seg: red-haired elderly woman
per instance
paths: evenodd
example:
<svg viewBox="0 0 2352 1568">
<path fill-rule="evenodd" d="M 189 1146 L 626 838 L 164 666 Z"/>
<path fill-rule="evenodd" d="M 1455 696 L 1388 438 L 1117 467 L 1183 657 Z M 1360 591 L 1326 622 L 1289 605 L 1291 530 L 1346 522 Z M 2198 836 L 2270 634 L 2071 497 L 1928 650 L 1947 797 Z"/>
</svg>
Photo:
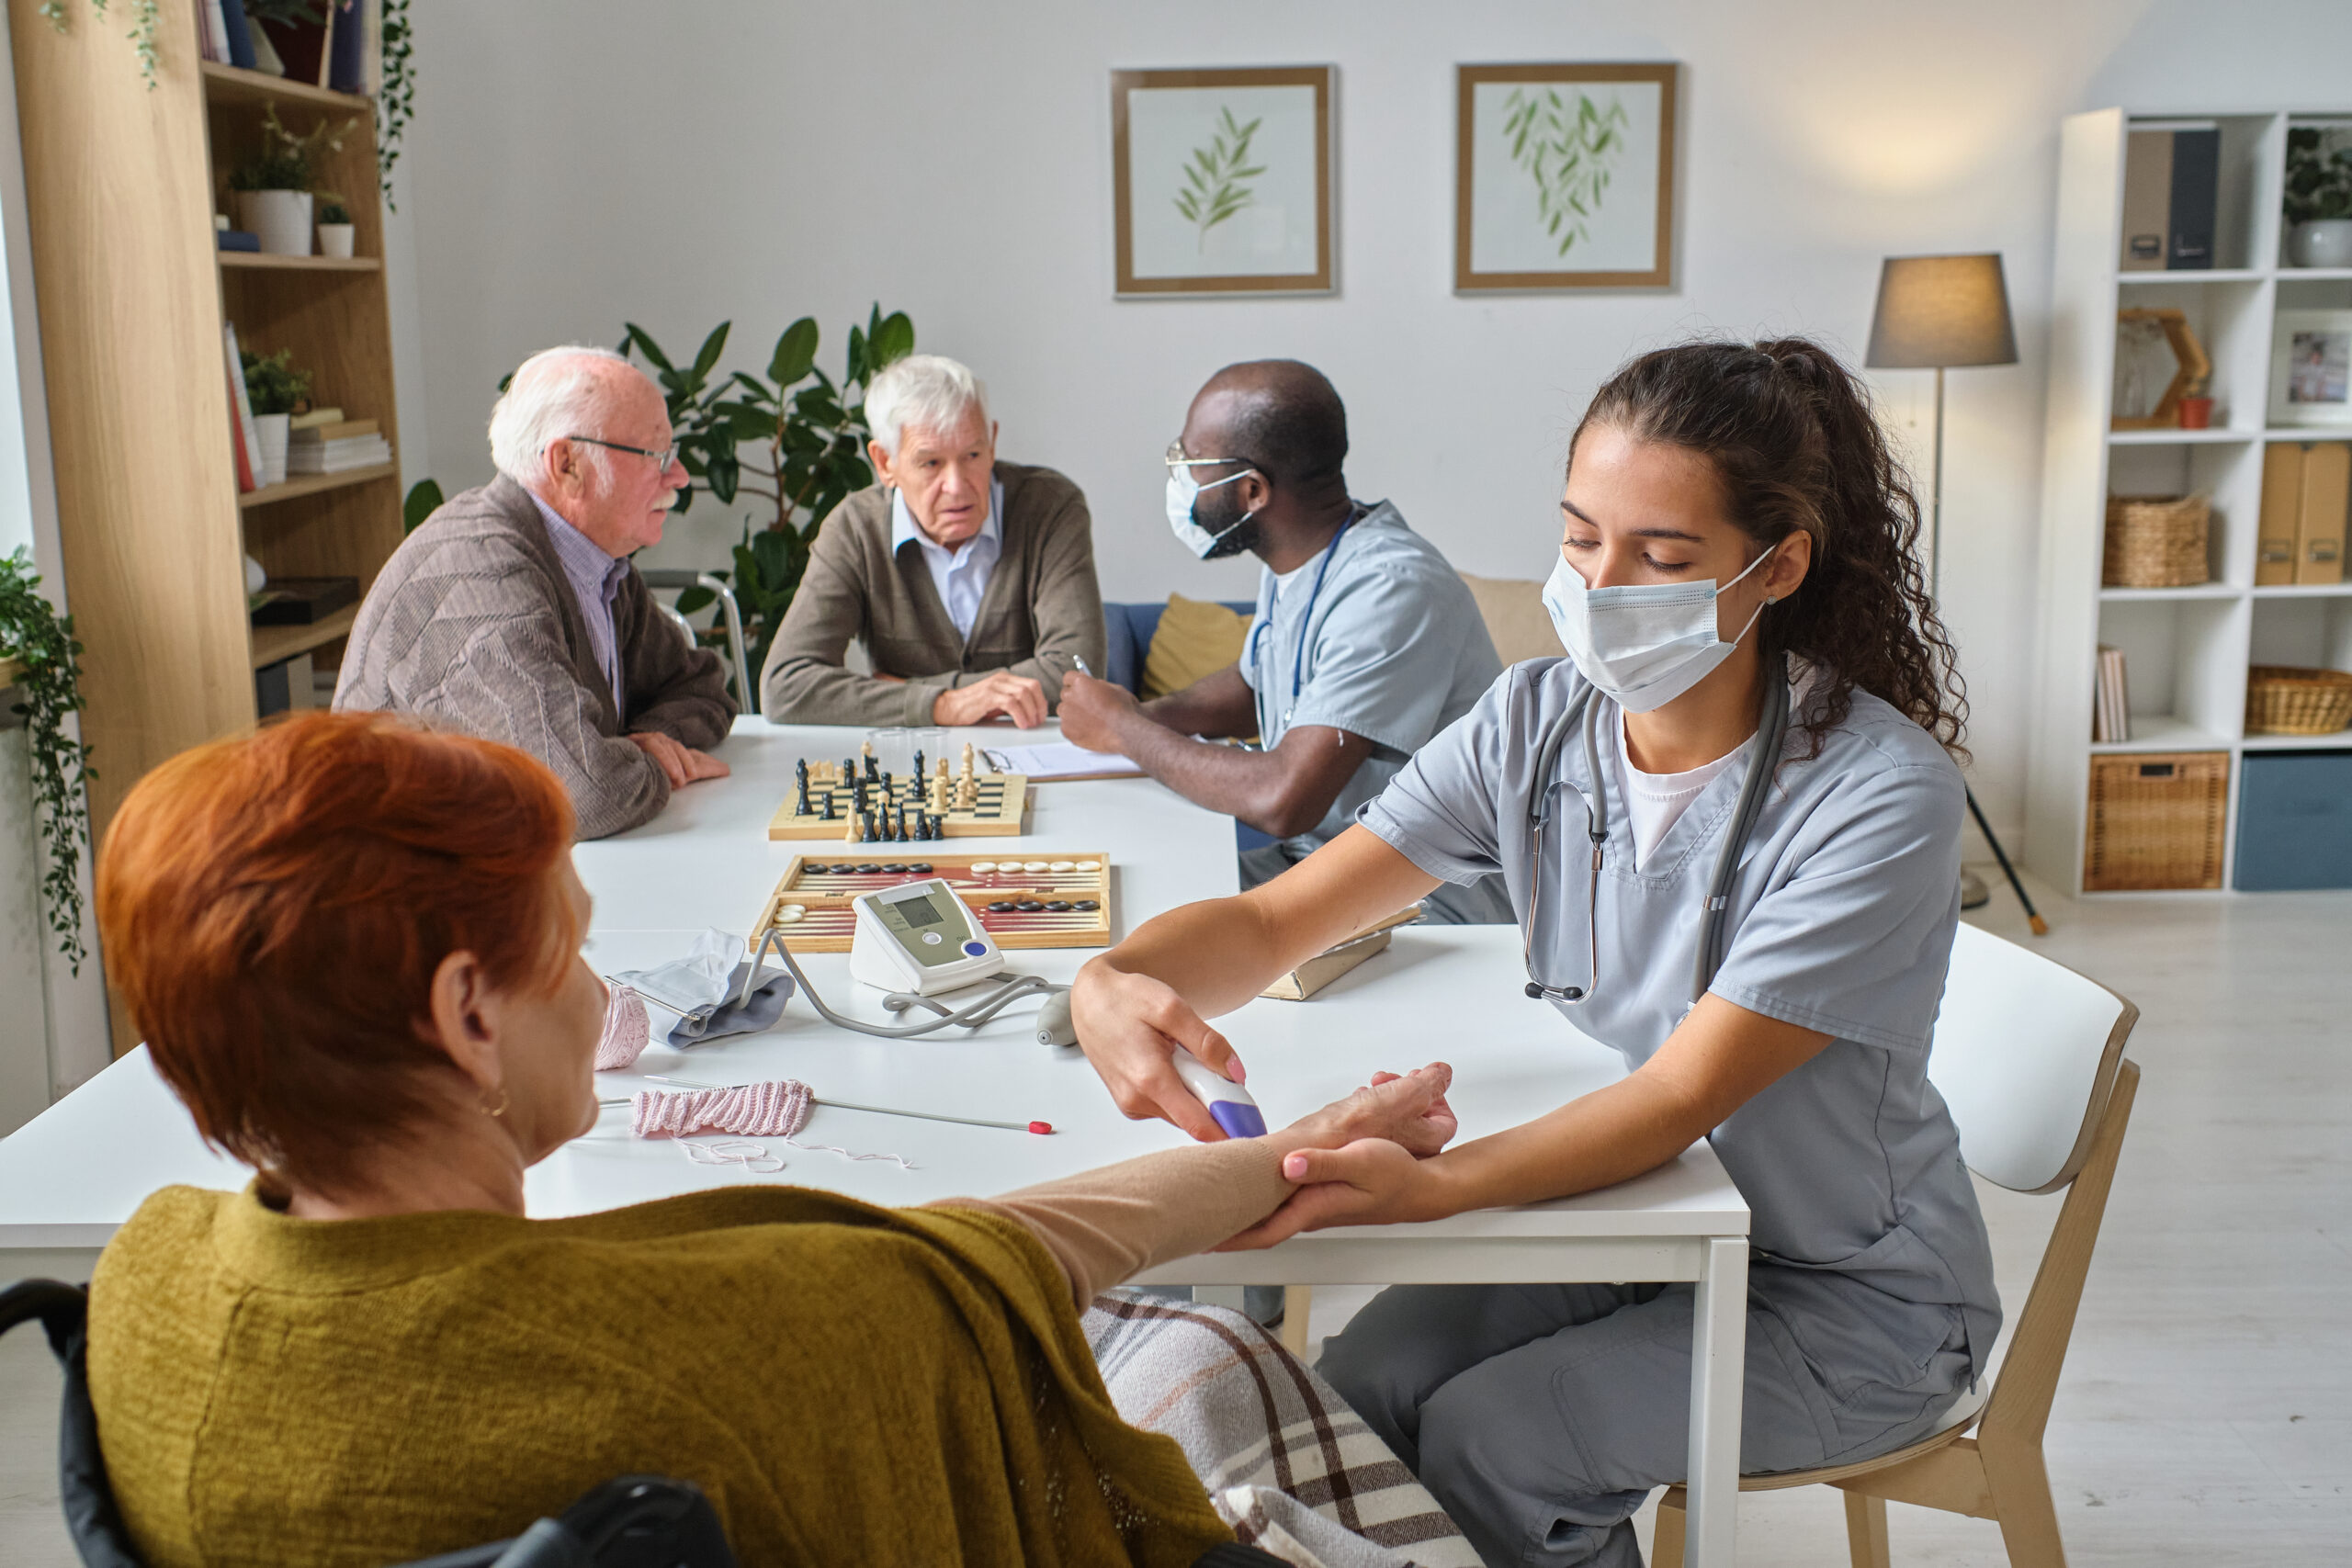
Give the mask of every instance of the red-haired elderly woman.
<svg viewBox="0 0 2352 1568">
<path fill-rule="evenodd" d="M 98 904 L 113 975 L 163 1073 L 209 1138 L 258 1168 L 243 1193 L 170 1188 L 150 1197 L 101 1257 L 92 1286 L 89 1369 L 106 1462 L 130 1531 L 150 1563 L 386 1563 L 504 1536 L 620 1472 L 665 1472 L 703 1486 L 744 1562 L 1187 1562 L 1228 1535 L 1173 1441 L 1125 1426 L 1110 1404 L 1077 1322 L 1078 1306 L 1141 1267 L 1216 1245 L 1270 1214 L 1286 1197 L 1285 1156 L 1380 1136 L 1430 1152 L 1452 1132 L 1442 1066 L 1359 1093 L 1269 1137 L 1172 1150 L 1025 1192 L 896 1211 L 793 1187 L 737 1187 L 561 1221 L 524 1217 L 525 1168 L 591 1126 L 605 987 L 577 954 L 591 905 L 571 865 L 571 808 L 553 775 L 520 751 L 372 715 L 316 715 L 179 756 L 141 783 L 115 819 L 100 865 Z"/>
</svg>

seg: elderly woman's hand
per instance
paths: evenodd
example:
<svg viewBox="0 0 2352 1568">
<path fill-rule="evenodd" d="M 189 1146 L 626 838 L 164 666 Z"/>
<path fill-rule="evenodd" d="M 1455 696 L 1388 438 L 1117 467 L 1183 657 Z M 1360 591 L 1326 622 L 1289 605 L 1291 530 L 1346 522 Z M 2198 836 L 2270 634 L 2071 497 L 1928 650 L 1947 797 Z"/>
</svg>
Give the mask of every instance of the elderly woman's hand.
<svg viewBox="0 0 2352 1568">
<path fill-rule="evenodd" d="M 1396 1144 L 1418 1158 L 1439 1153 L 1456 1134 L 1458 1122 L 1444 1096 L 1453 1077 L 1449 1064 L 1434 1063 L 1402 1076 L 1384 1072 L 1375 1074 L 1367 1086 L 1283 1129 L 1279 1135 L 1296 1148 L 1336 1149 L 1363 1138 L 1384 1139 Z"/>
</svg>

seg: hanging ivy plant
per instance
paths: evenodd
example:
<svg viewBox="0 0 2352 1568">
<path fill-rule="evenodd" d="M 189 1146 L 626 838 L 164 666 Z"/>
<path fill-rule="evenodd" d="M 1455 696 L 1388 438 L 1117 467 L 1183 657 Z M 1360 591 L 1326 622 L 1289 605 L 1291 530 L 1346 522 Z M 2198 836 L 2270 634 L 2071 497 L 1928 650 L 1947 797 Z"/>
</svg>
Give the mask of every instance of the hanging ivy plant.
<svg viewBox="0 0 2352 1568">
<path fill-rule="evenodd" d="M 408 16 L 410 0 L 382 0 L 380 19 L 381 76 L 378 98 L 379 177 L 388 209 L 396 211 L 391 175 L 405 128 L 412 115 L 414 86 L 413 72 L 413 25 Z"/>
<path fill-rule="evenodd" d="M 132 0 L 130 35 L 144 84 L 151 92 L 158 86 L 156 73 L 160 61 L 157 39 L 160 25 L 159 0 Z M 37 9 L 60 32 L 68 31 L 68 18 L 64 0 L 45 0 Z M 108 0 L 90 0 L 94 18 L 104 19 Z"/>
<path fill-rule="evenodd" d="M 71 616 L 60 616 L 38 590 L 40 578 L 32 572 L 29 551 L 21 547 L 11 557 L 0 558 L 0 656 L 23 664 L 17 683 L 24 697 L 11 710 L 26 719 L 38 826 L 49 853 L 42 883 L 47 918 L 75 976 L 86 953 L 81 937 L 84 922 L 80 866 L 90 841 L 85 789 L 95 773 L 87 766 L 91 749 L 68 734 L 66 717 L 85 706 L 79 689 L 79 642 L 74 638 Z"/>
</svg>

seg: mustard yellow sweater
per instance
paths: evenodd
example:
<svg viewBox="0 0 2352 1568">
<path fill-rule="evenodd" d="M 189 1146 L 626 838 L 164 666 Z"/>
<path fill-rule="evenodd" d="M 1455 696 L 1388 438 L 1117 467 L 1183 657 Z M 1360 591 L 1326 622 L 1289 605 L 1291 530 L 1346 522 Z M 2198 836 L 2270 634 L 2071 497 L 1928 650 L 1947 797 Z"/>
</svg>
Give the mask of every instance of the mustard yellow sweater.
<svg viewBox="0 0 2352 1568">
<path fill-rule="evenodd" d="M 469 1211 L 317 1224 L 276 1213 L 255 1196 L 174 1188 L 151 1196 L 103 1254 L 93 1281 L 89 1366 L 102 1447 L 129 1528 L 155 1568 L 238 1564 L 374 1568 L 510 1535 L 616 1473 L 645 1471 L 690 1478 L 708 1492 L 744 1564 L 1188 1563 L 1227 1532 L 1172 1440 L 1126 1427 L 1112 1408 L 1078 1326 L 1064 1270 L 1015 1219 L 974 1208 L 887 1210 L 806 1189 L 733 1188 L 558 1222 Z"/>
</svg>

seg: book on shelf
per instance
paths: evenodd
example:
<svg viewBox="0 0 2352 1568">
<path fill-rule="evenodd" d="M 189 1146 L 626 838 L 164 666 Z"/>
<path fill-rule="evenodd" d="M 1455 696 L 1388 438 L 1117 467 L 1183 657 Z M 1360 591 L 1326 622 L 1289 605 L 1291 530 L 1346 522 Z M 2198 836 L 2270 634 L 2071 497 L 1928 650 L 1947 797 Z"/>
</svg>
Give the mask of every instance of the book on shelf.
<svg viewBox="0 0 2352 1568">
<path fill-rule="evenodd" d="M 249 491 L 257 488 L 265 465 L 244 378 L 238 339 L 233 322 L 224 324 L 224 341 L 228 374 L 232 391 L 232 404 L 240 450 L 241 491 Z"/>
<path fill-rule="evenodd" d="M 2122 239 L 2119 267 L 2122 272 L 2210 269 L 2214 266 L 2221 131 L 2213 121 L 2172 121 L 2137 124 L 2128 135 L 2124 178 Z"/>
<path fill-rule="evenodd" d="M 230 64 L 243 69 L 255 69 L 256 58 L 252 39 L 250 24 L 242 0 L 219 0 L 226 29 L 225 42 Z"/>
<path fill-rule="evenodd" d="M 2120 649 L 2109 645 L 2098 646 L 2093 741 L 2104 743 L 2128 742 L 2131 739 L 2129 699 L 2124 654 Z"/>
<path fill-rule="evenodd" d="M 258 253 L 260 248 L 258 235 L 255 231 L 220 228 L 216 232 L 217 248 L 223 252 Z"/>
<path fill-rule="evenodd" d="M 289 445 L 287 466 L 289 474 L 332 474 L 391 462 L 392 449 L 381 436 L 356 438 L 351 441 Z"/>
<path fill-rule="evenodd" d="M 312 427 L 341 423 L 344 419 L 344 410 L 336 406 L 312 407 L 306 412 L 289 416 L 289 432 L 297 432 Z"/>
<path fill-rule="evenodd" d="M 227 29 L 221 0 L 195 0 L 197 32 L 200 56 L 207 62 L 227 63 L 230 58 L 227 43 Z"/>
<path fill-rule="evenodd" d="M 338 420 L 325 422 L 316 422 L 290 427 L 289 441 L 293 446 L 314 445 L 322 442 L 334 442 L 377 436 L 379 433 L 379 423 L 375 420 Z M 341 410 L 331 410 L 326 412 L 339 414 Z"/>
</svg>

